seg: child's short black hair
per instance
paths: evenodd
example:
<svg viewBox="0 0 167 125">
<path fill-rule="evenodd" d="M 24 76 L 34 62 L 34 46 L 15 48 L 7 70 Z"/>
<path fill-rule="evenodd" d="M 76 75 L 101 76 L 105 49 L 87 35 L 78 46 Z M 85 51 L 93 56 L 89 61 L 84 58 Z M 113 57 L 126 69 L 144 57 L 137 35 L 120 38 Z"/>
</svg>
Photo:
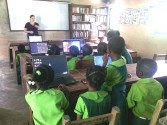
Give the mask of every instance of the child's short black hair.
<svg viewBox="0 0 167 125">
<path fill-rule="evenodd" d="M 107 44 L 104 42 L 100 42 L 97 47 L 98 54 L 101 55 L 105 55 L 103 54 L 107 53 Z"/>
<path fill-rule="evenodd" d="M 77 57 L 77 56 L 79 53 L 79 48 L 78 47 L 73 45 L 73 46 L 70 47 L 70 55 L 73 57 Z"/>
<path fill-rule="evenodd" d="M 91 46 L 87 44 L 85 44 L 82 49 L 83 51 L 83 56 L 89 55 L 92 54 L 92 50 L 93 51 Z"/>
<path fill-rule="evenodd" d="M 52 44 L 48 51 L 48 54 L 51 55 L 60 55 L 60 49 L 56 44 Z"/>
<path fill-rule="evenodd" d="M 109 42 L 112 37 L 120 36 L 120 32 L 117 30 L 110 30 L 107 34 L 107 39 Z"/>
<path fill-rule="evenodd" d="M 92 66 L 88 68 L 87 69 L 86 74 L 86 78 L 89 82 L 89 85 L 92 87 L 97 89 L 97 90 L 101 88 L 102 85 L 105 80 L 106 72 L 105 68 L 98 66 Z"/>
<path fill-rule="evenodd" d="M 18 47 L 18 52 L 20 53 L 24 53 L 25 51 L 25 45 L 21 44 L 19 44 Z"/>
<path fill-rule="evenodd" d="M 151 77 L 156 73 L 157 69 L 157 63 L 152 59 L 143 58 L 143 60 L 142 58 L 139 62 L 138 60 L 136 71 L 137 73 L 138 71 L 142 72 L 143 77 Z"/>
<path fill-rule="evenodd" d="M 38 85 L 42 87 L 43 86 L 49 86 L 49 84 L 53 81 L 54 77 L 54 72 L 51 67 L 47 65 L 42 64 L 38 66 L 35 70 L 33 74 L 33 80 L 38 83 Z"/>
<path fill-rule="evenodd" d="M 121 37 L 112 37 L 109 42 L 108 45 L 109 52 L 110 51 L 112 51 L 117 54 L 121 55 L 123 51 L 125 48 L 125 42 L 123 38 Z"/>
</svg>

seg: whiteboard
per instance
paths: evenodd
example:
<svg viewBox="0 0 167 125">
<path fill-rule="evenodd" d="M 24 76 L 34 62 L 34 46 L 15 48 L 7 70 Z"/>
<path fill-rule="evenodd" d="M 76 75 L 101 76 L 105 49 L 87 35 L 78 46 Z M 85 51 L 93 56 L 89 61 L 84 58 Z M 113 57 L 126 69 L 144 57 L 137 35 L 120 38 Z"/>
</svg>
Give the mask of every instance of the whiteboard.
<svg viewBox="0 0 167 125">
<path fill-rule="evenodd" d="M 8 9 L 10 25 L 11 31 L 20 30 L 24 30 L 24 27 L 27 22 L 29 22 L 30 18 L 30 15 L 34 14 L 36 18 L 36 22 L 41 26 L 39 26 L 39 30 L 69 30 L 69 22 L 68 7 L 68 3 L 64 3 L 44 1 L 23 0 L 7 0 Z"/>
</svg>

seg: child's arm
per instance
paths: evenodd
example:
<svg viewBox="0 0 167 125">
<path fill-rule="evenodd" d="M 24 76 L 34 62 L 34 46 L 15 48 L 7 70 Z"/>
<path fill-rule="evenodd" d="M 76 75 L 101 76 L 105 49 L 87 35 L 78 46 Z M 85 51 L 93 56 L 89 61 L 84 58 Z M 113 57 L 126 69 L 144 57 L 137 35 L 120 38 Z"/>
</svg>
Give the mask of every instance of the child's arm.
<svg viewBox="0 0 167 125">
<path fill-rule="evenodd" d="M 108 54 L 106 54 L 108 53 L 104 54 L 103 59 L 103 67 L 106 67 L 108 60 Z"/>
<path fill-rule="evenodd" d="M 86 112 L 85 109 L 86 111 L 86 106 L 82 98 L 80 96 L 77 101 L 77 103 L 75 107 L 74 112 L 77 114 L 77 118 L 75 119 L 79 120 L 82 119 L 85 112 Z M 87 115 L 88 115 L 88 114 L 87 113 Z"/>
<path fill-rule="evenodd" d="M 61 83 L 58 87 L 58 89 L 62 91 L 67 99 L 68 101 L 70 97 L 70 93 L 66 86 L 62 84 Z"/>
<path fill-rule="evenodd" d="M 137 88 L 137 84 L 136 86 L 134 82 L 134 86 L 133 84 L 128 94 L 127 99 L 128 107 L 130 108 L 132 108 L 137 104 L 135 103 L 139 101 L 141 97 L 140 98 L 140 93 Z"/>
<path fill-rule="evenodd" d="M 75 120 L 81 120 L 82 119 L 82 115 L 78 115 L 77 113 L 77 119 Z"/>
</svg>

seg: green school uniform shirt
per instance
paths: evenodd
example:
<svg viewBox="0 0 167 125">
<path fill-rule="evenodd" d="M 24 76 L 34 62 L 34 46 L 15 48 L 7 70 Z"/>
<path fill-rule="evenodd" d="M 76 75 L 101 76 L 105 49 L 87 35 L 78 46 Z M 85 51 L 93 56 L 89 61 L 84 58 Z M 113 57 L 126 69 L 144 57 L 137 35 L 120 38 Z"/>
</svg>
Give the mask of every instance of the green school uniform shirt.
<svg viewBox="0 0 167 125">
<path fill-rule="evenodd" d="M 126 68 L 126 61 L 124 57 L 121 57 L 119 60 L 113 61 L 106 67 L 107 69 L 107 74 L 105 79 L 105 83 L 104 81 L 103 85 L 108 91 L 112 91 L 112 87 L 119 84 L 121 80 L 122 81 L 125 81 L 126 80 L 126 76 L 124 79 L 124 77 L 120 72 L 120 71 L 116 69 L 116 67 L 118 68 L 123 67 L 125 66 Z M 126 75 L 127 71 L 128 70 L 122 72 L 125 72 Z"/>
<path fill-rule="evenodd" d="M 133 109 L 132 110 L 133 114 L 138 117 L 142 117 L 150 119 L 152 115 L 155 108 L 155 106 L 158 100 L 163 98 L 163 88 L 161 84 L 156 80 L 152 78 L 144 78 L 139 80 L 135 83 L 132 86 L 129 92 L 127 97 L 128 107 Z"/>
<path fill-rule="evenodd" d="M 133 60 L 131 54 L 127 51 L 126 47 L 123 51 L 122 55 L 126 60 L 127 65 L 128 64 L 132 64 L 133 62 Z"/>
<path fill-rule="evenodd" d="M 33 112 L 33 117 L 35 125 L 61 125 L 62 123 L 62 118 L 64 114 L 64 110 L 66 110 L 69 104 L 67 100 L 62 91 L 54 89 L 51 89 L 43 91 L 41 90 L 33 90 L 29 92 L 25 95 L 25 98 L 27 102 L 31 108 Z"/>
<path fill-rule="evenodd" d="M 16 56 L 16 65 L 19 66 L 20 66 L 20 56 L 23 56 L 27 54 L 25 53 L 18 53 Z"/>
<path fill-rule="evenodd" d="M 76 69 L 76 62 L 81 59 L 77 58 L 79 57 L 74 57 L 70 59 L 67 63 L 68 70 L 72 70 Z"/>
<path fill-rule="evenodd" d="M 97 105 L 94 107 L 98 107 L 98 109 L 94 108 L 97 110 L 105 110 L 104 106 L 105 104 L 105 107 L 111 109 L 110 104 L 111 106 L 111 98 L 108 93 L 108 92 L 100 90 L 101 91 L 97 91 L 91 92 L 90 91 L 86 92 L 85 93 L 80 95 L 77 102 L 74 112 L 79 115 L 83 115 L 82 116 L 83 119 L 91 117 L 89 116 L 89 112 L 92 112 L 89 109 L 91 108 L 92 111 L 94 109 L 91 107 L 86 107 L 88 106 L 86 102 L 85 103 L 84 98 L 86 98 L 86 100 L 90 100 L 89 104 L 90 103 L 93 101 L 93 104 Z M 101 102 L 105 102 L 101 105 L 100 104 Z M 109 112 L 111 112 L 111 110 L 106 111 Z M 104 99 L 105 98 L 107 99 Z M 99 109 L 100 108 L 102 109 Z"/>
<path fill-rule="evenodd" d="M 93 56 L 91 55 L 86 55 L 88 56 L 84 56 L 82 60 L 93 60 Z"/>
</svg>

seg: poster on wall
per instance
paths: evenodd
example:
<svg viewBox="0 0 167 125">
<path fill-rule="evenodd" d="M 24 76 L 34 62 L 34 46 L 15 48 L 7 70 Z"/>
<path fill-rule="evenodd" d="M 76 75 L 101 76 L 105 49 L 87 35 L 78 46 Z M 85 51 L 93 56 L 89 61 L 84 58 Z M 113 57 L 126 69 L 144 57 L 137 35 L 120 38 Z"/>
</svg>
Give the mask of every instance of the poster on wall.
<svg viewBox="0 0 167 125">
<path fill-rule="evenodd" d="M 144 8 L 145 9 L 136 9 L 128 8 L 124 10 L 123 10 L 121 14 L 120 15 L 119 24 L 135 24 L 139 25 L 141 24 L 146 25 L 148 20 L 148 9 Z"/>
</svg>

